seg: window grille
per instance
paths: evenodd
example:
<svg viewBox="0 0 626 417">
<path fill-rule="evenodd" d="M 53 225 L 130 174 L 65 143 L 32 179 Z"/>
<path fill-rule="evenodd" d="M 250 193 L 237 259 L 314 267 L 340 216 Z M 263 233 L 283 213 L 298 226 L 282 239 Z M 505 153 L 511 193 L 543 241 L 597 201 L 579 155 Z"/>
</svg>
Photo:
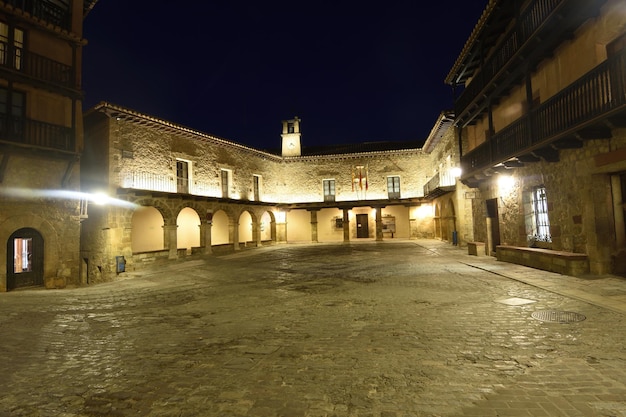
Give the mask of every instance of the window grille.
<svg viewBox="0 0 626 417">
<path fill-rule="evenodd" d="M 539 241 L 547 242 L 551 242 L 550 228 L 546 191 L 545 186 L 542 186 L 533 188 L 532 197 L 532 203 L 534 226 L 533 230 L 535 239 Z"/>
</svg>

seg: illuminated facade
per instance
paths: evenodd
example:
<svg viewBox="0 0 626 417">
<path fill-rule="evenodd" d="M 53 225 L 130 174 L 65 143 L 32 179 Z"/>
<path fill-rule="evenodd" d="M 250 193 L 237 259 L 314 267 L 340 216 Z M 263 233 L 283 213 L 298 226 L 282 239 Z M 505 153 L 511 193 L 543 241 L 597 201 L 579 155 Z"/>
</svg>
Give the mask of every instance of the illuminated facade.
<svg viewBox="0 0 626 417">
<path fill-rule="evenodd" d="M 79 249 L 81 206 L 78 194 L 80 182 L 79 158 L 83 145 L 81 99 L 82 95 L 80 78 L 83 18 L 96 2 L 85 0 L 26 1 L 20 0 L 0 0 L 0 238 L 7 249 L 0 251 L 0 292 L 31 285 L 56 288 L 80 284 L 81 262 Z"/>
<path fill-rule="evenodd" d="M 458 230 L 472 231 L 456 218 L 459 211 L 471 213 L 471 206 L 456 198 L 456 172 L 459 166 L 458 152 L 454 151 L 456 137 L 449 116 L 441 116 L 426 143 L 426 152 L 416 142 L 406 143 L 381 142 L 355 145 L 308 148 L 301 141 L 301 127 L 299 118 L 283 121 L 280 154 L 268 153 L 196 131 L 116 105 L 102 103 L 87 113 L 85 120 L 86 151 L 83 158 L 82 190 L 91 193 L 105 193 L 134 207 L 109 204 L 101 206 L 90 205 L 88 219 L 83 222 L 82 256 L 89 264 L 89 282 L 113 279 L 120 267 L 114 260 L 124 256 L 126 271 L 161 261 L 284 242 L 347 242 L 357 239 L 381 240 L 395 238 L 436 237 L 450 241 L 467 239 L 466 232 L 459 234 Z"/>
<path fill-rule="evenodd" d="M 529 257 L 554 256 L 558 250 L 563 262 L 572 254 L 587 255 L 589 264 L 580 273 L 626 273 L 626 246 L 623 197 L 626 187 L 626 11 L 623 1 L 530 0 L 522 2 L 491 0 L 446 79 L 447 83 L 462 91 L 455 103 L 455 123 L 459 130 L 462 155 L 462 181 L 471 187 L 476 196 L 473 211 L 474 239 L 485 243 L 489 254 L 499 253 L 498 244 L 523 248 Z M 529 245 L 540 250 L 528 250 Z"/>
</svg>

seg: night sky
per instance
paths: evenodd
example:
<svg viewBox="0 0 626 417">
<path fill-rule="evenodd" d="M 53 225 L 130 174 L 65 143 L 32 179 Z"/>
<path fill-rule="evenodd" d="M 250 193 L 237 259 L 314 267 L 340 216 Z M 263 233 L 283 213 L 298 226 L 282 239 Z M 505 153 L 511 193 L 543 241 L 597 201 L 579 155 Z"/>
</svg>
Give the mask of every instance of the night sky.
<svg viewBox="0 0 626 417">
<path fill-rule="evenodd" d="M 441 111 L 452 108 L 453 98 L 451 89 L 444 80 L 486 5 L 488 0 L 452 0 L 445 2 L 425 2 L 413 0 L 392 0 L 374 3 L 350 0 L 277 2 L 243 1 L 188 1 L 189 8 L 171 7 L 176 3 L 150 0 L 100 0 L 86 18 L 84 28 L 88 45 L 84 48 L 83 87 L 85 91 L 85 110 L 106 101 L 259 149 L 280 148 L 281 121 L 296 116 L 301 118 L 302 144 L 308 146 L 383 141 L 425 140 Z"/>
</svg>

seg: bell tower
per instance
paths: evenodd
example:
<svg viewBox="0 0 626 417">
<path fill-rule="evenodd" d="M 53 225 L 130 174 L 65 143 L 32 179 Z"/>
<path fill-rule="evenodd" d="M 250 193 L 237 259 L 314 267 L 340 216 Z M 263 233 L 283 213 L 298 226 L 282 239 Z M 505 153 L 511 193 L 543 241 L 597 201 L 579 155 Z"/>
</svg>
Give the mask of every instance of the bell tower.
<svg viewBox="0 0 626 417">
<path fill-rule="evenodd" d="M 300 120 L 297 116 L 292 119 L 282 121 L 282 157 L 301 156 L 301 145 Z"/>
</svg>

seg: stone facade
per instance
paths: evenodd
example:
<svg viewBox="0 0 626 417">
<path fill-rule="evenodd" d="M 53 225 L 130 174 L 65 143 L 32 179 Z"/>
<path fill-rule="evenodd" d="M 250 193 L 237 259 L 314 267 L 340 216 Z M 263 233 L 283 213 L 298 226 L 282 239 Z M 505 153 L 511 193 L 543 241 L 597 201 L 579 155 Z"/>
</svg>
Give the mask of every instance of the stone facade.
<svg viewBox="0 0 626 417">
<path fill-rule="evenodd" d="M 488 8 L 447 80 L 465 84 L 466 89 L 456 105 L 457 123 L 461 128 L 463 182 L 471 186 L 475 198 L 472 207 L 474 240 L 486 243 L 488 254 L 495 254 L 498 245 L 530 246 L 588 256 L 590 273 L 626 273 L 626 247 L 622 192 L 626 178 L 623 151 L 626 147 L 626 75 L 626 18 L 621 1 L 611 0 L 587 5 L 582 9 L 567 1 L 539 12 L 534 1 L 525 3 L 519 11 L 508 16 L 520 16 L 520 21 L 505 22 L 508 28 L 524 27 L 525 32 L 518 32 L 517 54 L 524 55 L 523 48 L 540 38 L 547 23 L 528 30 L 526 16 L 535 16 L 537 22 L 547 22 L 559 13 L 564 19 L 560 24 L 564 31 L 573 35 L 569 37 L 553 37 L 542 43 L 542 51 L 535 50 L 521 68 L 514 60 L 500 60 L 498 66 L 507 70 L 483 75 L 500 56 L 507 56 L 504 46 L 514 30 L 501 33 L 492 55 L 484 58 L 485 64 L 468 75 L 458 75 L 471 66 L 470 50 L 487 37 L 489 19 L 499 19 L 497 10 Z M 486 80 L 484 86 L 474 86 Z M 481 107 L 483 97 L 487 106 Z"/>
<path fill-rule="evenodd" d="M 352 152 L 327 150 L 319 154 L 309 154 L 299 141 L 299 123 L 295 123 L 298 132 L 288 133 L 283 125 L 283 139 L 296 140 L 296 146 L 284 147 L 297 150 L 301 155 L 277 155 L 257 150 L 108 103 L 103 103 L 88 113 L 85 120 L 86 142 L 82 172 L 82 190 L 93 195 L 101 192 L 115 197 L 102 206 L 90 204 L 89 216 L 82 225 L 81 256 L 88 264 L 87 279 L 89 283 L 114 279 L 121 272 L 118 260 L 124 258 L 123 270 L 137 270 L 148 264 L 213 253 L 282 242 L 330 242 L 366 238 L 379 240 L 393 238 L 436 237 L 452 242 L 452 232 L 463 225 L 463 237 L 468 236 L 466 221 L 456 221 L 456 213 L 466 213 L 465 201 L 455 194 L 455 177 L 449 185 L 444 196 L 433 197 L 424 194 L 424 186 L 433 175 L 458 165 L 458 153 L 454 151 L 454 129 L 441 129 L 442 138 L 430 142 L 428 154 L 418 147 L 369 150 L 358 146 Z M 443 210 L 442 220 L 435 222 L 435 210 Z M 446 161 L 443 165 L 432 160 L 444 155 Z"/>
<path fill-rule="evenodd" d="M 7 249 L 0 251 L 0 291 L 31 286 L 58 288 L 80 284 L 83 271 L 79 250 L 81 209 L 79 157 L 83 147 L 83 140 L 80 79 L 83 17 L 96 1 L 71 0 L 56 7 L 55 14 L 33 2 L 0 2 L 0 26 L 6 37 L 2 41 L 2 64 L 0 68 L 0 91 L 3 97 L 0 136 L 0 240 Z"/>
</svg>

